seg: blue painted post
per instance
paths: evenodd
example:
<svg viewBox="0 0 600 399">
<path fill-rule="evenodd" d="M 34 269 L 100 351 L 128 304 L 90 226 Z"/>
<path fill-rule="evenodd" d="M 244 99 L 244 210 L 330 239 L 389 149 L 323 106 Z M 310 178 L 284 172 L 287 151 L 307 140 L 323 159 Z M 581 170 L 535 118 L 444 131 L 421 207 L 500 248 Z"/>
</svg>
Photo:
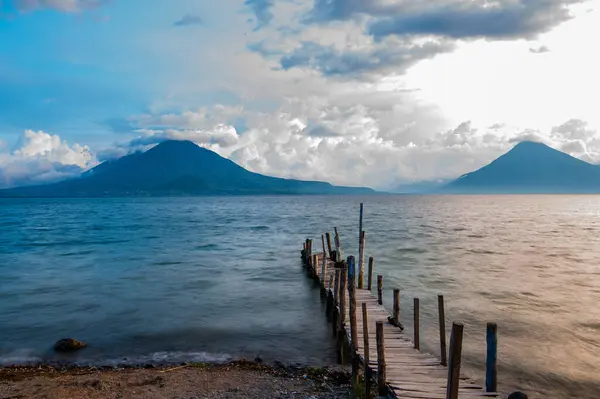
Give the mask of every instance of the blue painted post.
<svg viewBox="0 0 600 399">
<path fill-rule="evenodd" d="M 355 258 L 354 256 L 350 256 L 347 258 L 348 270 L 348 281 L 351 281 L 355 276 Z"/>
<path fill-rule="evenodd" d="M 487 345 L 486 368 L 486 392 L 497 392 L 497 323 L 487 323 L 487 328 L 486 337 Z"/>
</svg>

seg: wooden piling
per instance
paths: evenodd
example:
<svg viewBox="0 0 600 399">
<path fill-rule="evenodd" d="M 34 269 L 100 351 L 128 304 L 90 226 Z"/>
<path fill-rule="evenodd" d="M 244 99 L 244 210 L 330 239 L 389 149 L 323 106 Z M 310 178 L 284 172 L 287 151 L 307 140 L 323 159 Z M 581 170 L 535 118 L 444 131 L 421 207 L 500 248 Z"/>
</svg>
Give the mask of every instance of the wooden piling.
<svg viewBox="0 0 600 399">
<path fill-rule="evenodd" d="M 370 383 L 369 366 L 370 362 L 369 343 L 369 335 L 368 320 L 367 305 L 363 301 L 362 306 L 363 337 L 363 343 L 364 365 L 364 376 L 365 398 L 370 398 Z"/>
<path fill-rule="evenodd" d="M 377 358 L 378 368 L 378 392 L 380 396 L 387 397 L 386 374 L 385 349 L 384 345 L 385 345 L 383 326 L 383 321 L 376 321 L 376 336 L 377 352 L 378 360 Z"/>
<path fill-rule="evenodd" d="M 344 328 L 346 312 L 345 313 L 346 307 L 346 297 L 345 293 L 347 288 L 347 270 L 346 272 L 347 265 L 344 261 L 340 274 L 340 292 L 338 296 L 340 316 L 339 325 L 340 330 L 343 330 Z"/>
<path fill-rule="evenodd" d="M 487 323 L 486 340 L 487 344 L 486 367 L 486 392 L 497 392 L 497 323 Z"/>
<path fill-rule="evenodd" d="M 393 313 L 394 320 L 399 326 L 400 322 L 400 290 L 396 288 L 394 290 L 394 315 Z"/>
<path fill-rule="evenodd" d="M 368 273 L 368 290 L 371 291 L 372 291 L 372 281 L 374 262 L 374 258 L 372 257 L 369 258 Z"/>
<path fill-rule="evenodd" d="M 358 380 L 359 362 L 358 351 L 359 347 L 358 342 L 357 321 L 356 312 L 356 294 L 355 296 L 356 289 L 355 282 L 356 278 L 355 261 L 354 255 L 347 258 L 348 272 L 348 292 L 350 328 L 350 348 L 352 352 L 352 382 L 355 393 L 358 386 Z"/>
<path fill-rule="evenodd" d="M 359 222 L 359 248 L 361 242 L 363 227 L 363 203 L 360 203 Z"/>
<path fill-rule="evenodd" d="M 382 299 L 383 281 L 383 277 L 382 275 L 378 275 L 377 278 L 377 286 L 378 304 L 381 305 L 382 305 Z"/>
<path fill-rule="evenodd" d="M 335 270 L 334 290 L 334 306 L 337 306 L 339 303 L 339 294 L 340 280 L 340 276 L 341 270 L 337 268 Z"/>
<path fill-rule="evenodd" d="M 334 227 L 335 235 L 334 239 L 335 237 L 336 252 L 337 260 L 340 261 L 343 259 L 342 255 L 341 244 L 339 234 L 337 228 L 338 227 Z"/>
<path fill-rule="evenodd" d="M 326 235 L 327 245 L 329 256 L 330 260 L 331 259 L 332 247 L 331 241 L 331 237 L 329 232 L 327 232 Z"/>
<path fill-rule="evenodd" d="M 355 271 L 355 260 L 354 256 L 349 256 L 347 261 L 348 267 L 348 279 L 349 313 L 351 336 L 351 347 L 354 351 L 358 351 L 359 347 L 358 342 L 358 338 L 356 312 L 356 293 L 355 278 L 356 280 Z"/>
<path fill-rule="evenodd" d="M 318 278 L 318 263 L 317 258 L 318 260 L 318 256 L 317 254 L 313 254 L 312 257 L 312 267 L 310 273 L 311 271 L 311 277 L 315 279 Z"/>
<path fill-rule="evenodd" d="M 446 343 L 445 320 L 444 299 L 443 295 L 438 295 L 438 304 L 439 322 L 440 344 L 440 350 L 441 366 L 447 366 L 447 352 Z"/>
<path fill-rule="evenodd" d="M 361 231 L 361 237 L 359 249 L 359 256 L 358 279 L 358 288 L 360 289 L 364 289 L 364 253 L 365 249 L 366 239 L 365 231 Z"/>
<path fill-rule="evenodd" d="M 420 317 L 419 302 L 419 298 L 414 298 L 414 348 L 418 350 L 420 350 Z"/>
<path fill-rule="evenodd" d="M 321 270 L 321 275 L 320 279 L 322 287 L 324 290 L 326 287 L 326 279 L 327 273 L 326 275 L 327 269 L 327 254 L 326 250 L 325 245 L 324 235 L 322 235 L 322 242 L 323 254 Z"/>
<path fill-rule="evenodd" d="M 464 327 L 462 323 L 453 323 L 450 341 L 450 352 L 447 384 L 446 399 L 458 399 L 458 394 L 460 378 L 460 373 L 462 350 L 463 331 Z"/>
</svg>

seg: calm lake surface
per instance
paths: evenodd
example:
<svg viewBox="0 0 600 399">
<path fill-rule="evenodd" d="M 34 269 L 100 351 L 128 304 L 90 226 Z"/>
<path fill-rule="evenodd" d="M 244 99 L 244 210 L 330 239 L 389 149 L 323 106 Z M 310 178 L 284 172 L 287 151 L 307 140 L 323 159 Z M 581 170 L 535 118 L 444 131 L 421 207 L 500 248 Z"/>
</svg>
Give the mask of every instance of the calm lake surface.
<svg viewBox="0 0 600 399">
<path fill-rule="evenodd" d="M 344 255 L 357 254 L 359 202 L 365 202 L 364 227 L 367 239 L 366 256 L 375 256 L 375 274 L 383 274 L 386 306 L 391 310 L 392 288 L 401 288 L 401 319 L 411 332 L 412 297 L 420 296 L 423 347 L 437 354 L 437 294 L 445 294 L 447 326 L 454 320 L 465 323 L 464 355 L 467 374 L 482 380 L 485 351 L 485 326 L 488 321 L 498 322 L 501 390 L 520 388 L 535 398 L 599 398 L 600 386 L 600 196 L 375 196 L 371 197 L 228 197 L 180 198 L 0 200 L 0 364 L 39 362 L 57 360 L 100 364 L 224 360 L 237 356 L 317 364 L 331 363 L 336 358 L 319 293 L 302 273 L 299 257 L 302 241 L 338 226 Z M 90 343 L 90 347 L 69 358 L 58 358 L 49 350 L 56 339 L 72 336 Z"/>
</svg>

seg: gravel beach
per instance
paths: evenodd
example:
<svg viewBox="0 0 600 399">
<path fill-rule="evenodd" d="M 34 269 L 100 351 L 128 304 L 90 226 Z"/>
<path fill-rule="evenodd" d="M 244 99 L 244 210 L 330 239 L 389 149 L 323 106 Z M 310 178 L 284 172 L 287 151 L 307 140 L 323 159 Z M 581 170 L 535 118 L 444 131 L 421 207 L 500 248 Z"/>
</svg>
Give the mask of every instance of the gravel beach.
<svg viewBox="0 0 600 399">
<path fill-rule="evenodd" d="M 223 398 L 272 399 L 276 398 L 325 399 L 350 398 L 351 389 L 349 375 L 345 369 L 337 368 L 287 367 L 280 365 L 270 366 L 248 362 L 235 362 L 223 365 L 190 364 L 173 367 L 153 368 L 60 368 L 46 366 L 34 367 L 9 367 L 0 369 L 0 399 L 42 398 L 46 399 L 85 398 L 138 398 L 142 399 L 175 398 Z"/>
</svg>

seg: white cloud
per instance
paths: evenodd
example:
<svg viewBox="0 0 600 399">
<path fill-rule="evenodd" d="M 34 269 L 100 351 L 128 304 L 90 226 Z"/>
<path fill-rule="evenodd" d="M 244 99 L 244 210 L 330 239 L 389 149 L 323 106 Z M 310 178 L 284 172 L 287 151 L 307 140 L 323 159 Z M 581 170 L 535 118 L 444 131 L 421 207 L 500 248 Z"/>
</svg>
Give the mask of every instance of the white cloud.
<svg viewBox="0 0 600 399">
<path fill-rule="evenodd" d="M 600 162 L 600 142 L 597 133 L 582 121 L 572 120 L 547 131 L 527 130 L 500 124 L 489 127 L 479 127 L 465 121 L 454 129 L 438 130 L 435 124 L 416 123 L 411 109 L 388 105 L 384 107 L 376 101 L 365 101 L 370 105 L 354 104 L 353 100 L 329 102 L 320 97 L 308 100 L 290 98 L 274 112 L 262 112 L 219 106 L 212 110 L 185 111 L 180 114 L 143 115 L 133 122 L 140 128 L 141 136 L 120 146 L 121 153 L 142 148 L 167 139 L 191 140 L 220 154 L 255 172 L 274 176 L 312 180 L 322 180 L 342 185 L 365 185 L 375 188 L 390 188 L 402 183 L 454 178 L 483 166 L 510 149 L 517 142 L 525 140 L 540 141 L 591 162 Z M 245 132 L 237 132 L 231 121 L 231 117 L 244 119 L 246 128 Z M 162 123 L 169 127 L 157 130 L 150 127 Z M 203 127 L 194 130 L 190 127 Z"/>
<path fill-rule="evenodd" d="M 96 158 L 87 146 L 76 144 L 70 145 L 65 141 L 61 140 L 59 136 L 40 131 L 26 130 L 12 151 L 8 151 L 0 145 L 0 188 L 23 185 L 40 184 L 77 176 L 85 170 L 97 164 Z"/>
<path fill-rule="evenodd" d="M 49 8 L 64 12 L 74 12 L 97 7 L 107 2 L 107 0 L 15 0 L 15 5 L 18 10 L 23 11 L 30 11 L 40 9 Z"/>
</svg>

